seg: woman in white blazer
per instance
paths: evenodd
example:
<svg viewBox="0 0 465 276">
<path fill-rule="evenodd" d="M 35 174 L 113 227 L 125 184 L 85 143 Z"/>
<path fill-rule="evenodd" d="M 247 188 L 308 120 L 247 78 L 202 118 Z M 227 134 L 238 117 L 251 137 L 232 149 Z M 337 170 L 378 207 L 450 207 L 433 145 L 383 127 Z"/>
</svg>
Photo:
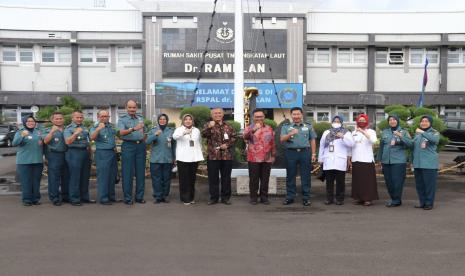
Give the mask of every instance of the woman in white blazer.
<svg viewBox="0 0 465 276">
<path fill-rule="evenodd" d="M 175 130 L 173 134 L 173 139 L 176 140 L 176 157 L 178 170 L 180 198 L 184 205 L 189 205 L 194 203 L 196 174 L 198 162 L 204 160 L 202 152 L 201 137 L 200 130 L 193 126 L 194 120 L 193 116 L 189 114 L 185 114 L 182 118 L 182 125 Z"/>
<path fill-rule="evenodd" d="M 319 162 L 322 164 L 326 179 L 326 199 L 325 204 L 328 205 L 334 203 L 334 198 L 336 199 L 336 205 L 343 205 L 345 192 L 345 176 L 347 169 L 348 154 L 354 142 L 351 133 L 342 125 L 343 121 L 343 117 L 339 115 L 332 118 L 332 125 L 331 129 L 325 131 L 321 137 L 319 151 Z M 336 195 L 334 196 L 334 182 L 336 182 Z"/>
</svg>

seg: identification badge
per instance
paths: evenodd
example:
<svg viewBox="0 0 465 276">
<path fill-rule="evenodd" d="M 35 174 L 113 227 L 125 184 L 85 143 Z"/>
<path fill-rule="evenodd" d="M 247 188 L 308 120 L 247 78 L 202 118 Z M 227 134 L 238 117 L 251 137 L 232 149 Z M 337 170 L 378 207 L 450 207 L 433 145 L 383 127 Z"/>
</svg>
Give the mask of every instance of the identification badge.
<svg viewBox="0 0 465 276">
<path fill-rule="evenodd" d="M 228 140 L 229 138 L 229 137 L 227 133 L 224 133 L 224 140 Z"/>
<path fill-rule="evenodd" d="M 189 142 L 190 147 L 194 147 L 194 142 L 195 141 L 191 140 Z"/>
<path fill-rule="evenodd" d="M 329 145 L 329 152 L 334 152 L 334 145 Z"/>
<path fill-rule="evenodd" d="M 392 138 L 390 144 L 392 146 L 394 146 L 396 143 L 396 139 L 394 138 Z"/>
<path fill-rule="evenodd" d="M 80 136 L 78 136 L 77 139 L 80 140 L 83 138 Z"/>
<path fill-rule="evenodd" d="M 423 142 L 422 140 L 421 147 L 423 149 L 425 149 L 427 146 L 427 142 L 425 139 Z"/>
<path fill-rule="evenodd" d="M 171 147 L 172 143 L 171 139 L 172 140 L 171 138 L 167 138 L 167 145 L 170 149 Z"/>
<path fill-rule="evenodd" d="M 304 127 L 300 130 L 304 131 L 308 131 L 308 127 Z"/>
<path fill-rule="evenodd" d="M 55 137 L 57 138 L 54 138 L 55 143 L 56 142 L 59 142 L 59 138 Z"/>
<path fill-rule="evenodd" d="M 32 139 L 32 136 L 30 135 L 26 137 L 29 139 Z"/>
</svg>

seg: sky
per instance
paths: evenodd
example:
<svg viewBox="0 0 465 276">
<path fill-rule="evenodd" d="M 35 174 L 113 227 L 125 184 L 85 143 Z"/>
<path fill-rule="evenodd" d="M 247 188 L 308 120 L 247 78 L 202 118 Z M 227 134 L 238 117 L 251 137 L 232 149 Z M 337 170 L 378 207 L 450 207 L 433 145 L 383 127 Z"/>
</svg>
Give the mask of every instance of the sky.
<svg viewBox="0 0 465 276">
<path fill-rule="evenodd" d="M 281 2 L 292 3 L 297 6 L 301 3 L 312 7 L 317 10 L 336 10 L 340 11 L 349 10 L 399 10 L 406 11 L 410 10 L 421 11 L 440 11 L 465 10 L 465 0 L 261 0 L 263 6 L 270 2 Z M 92 8 L 95 0 L 0 0 L 0 4 L 26 6 L 66 7 L 79 8 Z M 106 8 L 111 9 L 129 9 L 133 7 L 125 0 L 106 0 Z M 211 0 L 191 0 L 199 2 L 214 2 Z M 243 0 L 243 3 L 252 2 L 257 0 Z M 219 0 L 219 2 L 224 1 L 234 1 L 232 0 Z"/>
</svg>

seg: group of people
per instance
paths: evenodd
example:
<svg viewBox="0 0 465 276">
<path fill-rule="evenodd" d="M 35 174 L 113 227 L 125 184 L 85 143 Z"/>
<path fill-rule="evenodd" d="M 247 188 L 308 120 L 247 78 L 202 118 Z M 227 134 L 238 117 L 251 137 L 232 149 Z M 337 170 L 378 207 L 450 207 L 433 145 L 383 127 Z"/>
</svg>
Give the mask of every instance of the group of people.
<svg viewBox="0 0 465 276">
<path fill-rule="evenodd" d="M 149 130 L 145 128 L 143 117 L 137 114 L 137 103 L 131 100 L 126 103 L 126 114 L 120 117 L 116 128 L 109 121 L 110 115 L 107 110 L 99 110 L 98 121 L 90 130 L 83 126 L 83 114 L 78 109 L 72 113 L 72 123 L 64 127 L 64 115 L 55 111 L 50 119 L 52 126 L 42 131 L 33 116 L 23 117 L 23 127 L 15 135 L 13 145 L 19 147 L 16 162 L 22 188 L 22 201 L 25 206 L 40 205 L 40 184 L 43 168 L 43 155 L 48 161 L 48 197 L 56 207 L 67 201 L 74 206 L 80 206 L 84 203 L 96 203 L 89 197 L 89 182 L 91 163 L 91 141 L 95 142 L 94 160 L 96 165 L 98 203 L 110 205 L 116 202 L 115 185 L 118 172 L 116 149 L 117 134 L 122 139 L 121 152 L 121 173 L 124 204 L 131 205 L 135 203 L 144 204 L 146 157 L 146 148 L 150 145 L 150 169 L 153 203 L 169 203 L 172 171 L 176 163 L 179 177 L 179 193 L 181 202 L 185 205 L 194 204 L 196 175 L 199 162 L 204 160 L 202 149 L 202 138 L 206 140 L 207 163 L 209 190 L 208 206 L 220 203 L 231 205 L 231 177 L 234 145 L 239 136 L 231 125 L 224 121 L 224 111 L 220 108 L 211 109 L 211 120 L 200 129 L 195 126 L 193 114 L 182 115 L 182 125 L 175 129 L 168 126 L 169 119 L 166 114 L 159 115 L 155 126 Z M 302 205 L 311 206 L 310 195 L 312 162 L 318 161 L 322 165 L 326 183 L 326 204 L 343 205 L 345 194 L 345 173 L 352 170 L 352 196 L 355 203 L 370 206 L 378 197 L 373 149 L 373 144 L 377 142 L 376 132 L 369 128 L 369 118 L 364 114 L 357 116 L 357 128 L 351 132 L 343 126 L 343 116 L 335 116 L 332 121 L 332 127 L 321 136 L 318 159 L 316 151 L 316 134 L 311 124 L 304 122 L 302 108 L 296 107 L 291 109 L 291 122 L 283 124 L 279 140 L 284 148 L 286 167 L 286 196 L 283 205 L 294 204 L 296 196 L 296 177 L 299 166 L 302 191 Z M 440 134 L 432 128 L 432 117 L 423 116 L 413 139 L 409 136 L 408 132 L 400 127 L 398 116 L 389 116 L 389 128 L 382 132 L 378 157 L 381 162 L 391 200 L 385 205 L 391 207 L 400 206 L 407 162 L 406 151 L 410 148 L 413 152 L 413 164 L 420 203 L 417 207 L 429 210 L 433 208 L 438 164 L 436 149 Z M 272 128 L 264 123 L 265 111 L 257 108 L 253 113 L 253 122 L 245 128 L 242 137 L 246 143 L 249 175 L 250 204 L 255 205 L 259 203 L 269 205 L 268 193 L 271 168 L 276 156 L 275 134 Z M 133 181 L 135 177 L 135 190 L 133 196 Z M 334 181 L 337 189 L 334 194 Z"/>
</svg>

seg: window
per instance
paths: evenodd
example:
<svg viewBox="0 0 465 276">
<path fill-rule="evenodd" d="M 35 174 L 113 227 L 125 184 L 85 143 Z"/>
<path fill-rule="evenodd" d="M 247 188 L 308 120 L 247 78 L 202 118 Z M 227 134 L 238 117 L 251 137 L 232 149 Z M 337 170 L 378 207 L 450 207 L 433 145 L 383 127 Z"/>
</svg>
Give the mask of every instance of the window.
<svg viewBox="0 0 465 276">
<path fill-rule="evenodd" d="M 328 48 L 318 48 L 317 51 L 317 63 L 329 63 L 330 61 L 330 49 Z"/>
<path fill-rule="evenodd" d="M 455 47 L 453 48 L 449 48 L 448 51 L 448 63 L 451 64 L 456 64 L 460 63 L 460 48 L 455 48 Z"/>
<path fill-rule="evenodd" d="M 85 63 L 89 63 L 93 62 L 93 47 L 80 47 L 80 62 Z"/>
<path fill-rule="evenodd" d="M 446 106 L 444 110 L 445 117 L 448 118 L 461 118 L 465 117 L 465 109 L 464 107 L 456 106 Z"/>
<path fill-rule="evenodd" d="M 313 49 L 308 49 L 307 52 L 307 64 L 313 64 L 315 61 L 315 49 L 311 48 Z"/>
<path fill-rule="evenodd" d="M 338 48 L 338 64 L 366 64 L 367 62 L 367 56 L 366 49 L 364 48 Z"/>
<path fill-rule="evenodd" d="M 3 48 L 2 52 L 3 54 L 3 61 L 6 62 L 16 62 L 17 58 L 17 53 L 16 55 L 17 47 L 15 46 L 11 46 L 5 45 L 1 48 Z"/>
<path fill-rule="evenodd" d="M 20 46 L 19 50 L 20 62 L 25 62 L 29 63 L 30 61 L 32 64 L 33 60 L 33 51 L 32 46 Z"/>
<path fill-rule="evenodd" d="M 186 42 L 190 39 L 191 33 L 191 32 L 196 31 L 194 32 L 198 31 L 195 29 L 175 28 L 163 28 L 162 33 L 162 47 L 163 51 L 183 51 L 187 49 Z"/>
<path fill-rule="evenodd" d="M 313 64 L 322 64 L 329 65 L 330 61 L 330 48 L 309 48 L 311 49 L 307 49 L 307 63 L 308 65 Z"/>
<path fill-rule="evenodd" d="M 377 124 L 381 122 L 382 120 L 386 119 L 386 115 L 384 109 L 382 108 L 378 108 L 377 107 L 375 116 L 376 124 Z"/>
<path fill-rule="evenodd" d="M 359 64 L 366 64 L 367 62 L 367 50 L 364 48 L 354 48 L 353 51 L 353 59 L 354 63 Z"/>
<path fill-rule="evenodd" d="M 376 63 L 379 64 L 386 64 L 387 62 L 387 60 L 388 48 L 377 48 L 376 51 L 376 57 L 375 55 Z"/>
<path fill-rule="evenodd" d="M 343 120 L 344 122 L 348 122 L 351 121 L 350 118 L 350 107 L 348 106 L 337 106 L 336 110 L 336 114 L 338 115 L 342 115 L 343 116 Z"/>
<path fill-rule="evenodd" d="M 348 64 L 351 63 L 351 49 L 349 48 L 339 48 L 338 51 L 338 63 L 344 64 Z"/>
<path fill-rule="evenodd" d="M 71 62 L 71 48 L 69 47 L 47 46 L 42 46 L 42 62 L 45 63 L 53 63 L 57 62 L 62 63 L 67 63 Z"/>
<path fill-rule="evenodd" d="M 105 46 L 98 46 L 94 47 L 90 46 L 83 46 L 85 47 L 80 47 L 80 62 L 83 63 L 108 63 L 110 59 L 110 52 L 109 47 Z"/>
<path fill-rule="evenodd" d="M 99 63 L 108 63 L 109 61 L 109 48 L 107 47 L 100 47 L 100 46 L 95 48 L 95 52 L 96 62 Z"/>
<path fill-rule="evenodd" d="M 322 112 L 317 112 L 317 122 L 325 121 L 328 122 L 330 121 L 330 112 L 328 111 L 320 111 Z"/>
<path fill-rule="evenodd" d="M 140 64 L 142 61 L 142 47 L 140 46 L 121 46 L 117 48 L 117 59 L 118 63 L 129 63 Z"/>
<path fill-rule="evenodd" d="M 58 62 L 65 63 L 67 63 L 71 62 L 71 48 L 69 47 L 57 47 L 56 49 Z"/>
<path fill-rule="evenodd" d="M 389 64 L 392 65 L 400 65 L 404 63 L 404 56 L 403 49 L 401 48 L 390 48 L 389 53 Z"/>
<path fill-rule="evenodd" d="M 42 46 L 42 62 L 55 62 L 55 47 L 53 46 Z"/>
<path fill-rule="evenodd" d="M 438 48 L 412 48 L 410 51 L 410 64 L 415 65 L 424 65 L 427 57 L 429 64 L 438 64 L 439 62 L 439 52 Z"/>
<path fill-rule="evenodd" d="M 365 108 L 360 106 L 337 106 L 336 109 L 336 114 L 342 115 L 344 117 L 344 121 L 347 123 L 350 123 L 355 122 L 356 117 L 360 114 L 365 113 L 366 113 Z"/>
</svg>

